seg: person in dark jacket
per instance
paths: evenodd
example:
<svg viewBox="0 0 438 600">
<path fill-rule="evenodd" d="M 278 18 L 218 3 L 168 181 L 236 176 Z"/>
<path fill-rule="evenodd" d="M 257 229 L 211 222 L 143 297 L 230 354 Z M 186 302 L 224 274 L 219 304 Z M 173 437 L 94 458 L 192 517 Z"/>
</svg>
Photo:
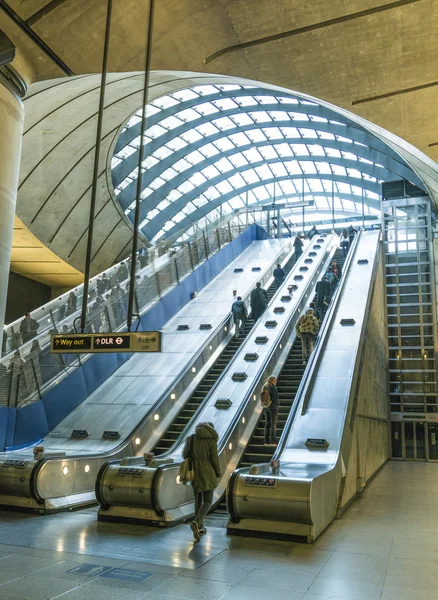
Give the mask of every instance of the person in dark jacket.
<svg viewBox="0 0 438 600">
<path fill-rule="evenodd" d="M 129 273 L 128 268 L 124 262 L 121 262 L 117 274 L 117 281 L 120 283 L 124 282 L 128 277 Z"/>
<path fill-rule="evenodd" d="M 349 246 L 350 248 L 352 244 L 357 231 L 351 224 L 348 229 L 349 242 Z"/>
<path fill-rule="evenodd" d="M 280 263 L 279 262 L 273 272 L 274 281 L 276 285 L 277 290 L 284 281 L 286 276 L 284 269 L 282 268 Z"/>
<path fill-rule="evenodd" d="M 1 357 L 3 357 L 6 353 L 6 351 L 8 336 L 6 328 L 6 326 L 4 326 L 3 333 L 1 351 Z"/>
<path fill-rule="evenodd" d="M 67 302 L 67 306 L 65 315 L 68 316 L 76 312 L 77 308 L 77 297 L 73 291 L 69 293 L 69 296 Z"/>
<path fill-rule="evenodd" d="M 193 464 L 194 478 L 192 484 L 195 497 L 195 515 L 194 519 L 190 524 L 195 540 L 199 541 L 201 536 L 205 534 L 206 530 L 203 523 L 206 515 L 212 504 L 214 491 L 217 486 L 217 481 L 221 476 L 221 472 L 217 447 L 218 435 L 212 423 L 201 423 L 197 425 L 194 435 L 187 438 L 183 452 L 183 458 L 192 458 Z"/>
<path fill-rule="evenodd" d="M 313 309 L 314 313 L 314 315 L 318 320 L 319 322 L 320 317 L 320 313 L 316 306 L 317 305 L 313 302 L 312 301 L 309 305 L 309 308 Z"/>
<path fill-rule="evenodd" d="M 342 275 L 341 267 L 338 264 L 336 260 L 333 260 L 331 265 L 334 273 L 338 279 L 339 281 Z"/>
<path fill-rule="evenodd" d="M 326 276 L 331 286 L 331 287 L 332 292 L 334 288 L 335 288 L 339 281 L 333 270 L 333 266 L 329 266 L 327 270 Z"/>
<path fill-rule="evenodd" d="M 103 278 L 99 277 L 97 280 L 96 286 L 97 288 L 97 292 L 99 296 L 103 296 L 107 290 L 108 288 L 108 282 L 107 280 L 103 280 Z"/>
<path fill-rule="evenodd" d="M 264 385 L 264 389 L 267 388 L 272 402 L 268 408 L 264 408 L 265 426 L 264 437 L 265 445 L 277 446 L 276 437 L 276 430 L 278 418 L 279 404 L 279 397 L 278 390 L 276 386 L 277 380 L 275 376 L 270 376 Z"/>
<path fill-rule="evenodd" d="M 260 282 L 257 282 L 256 287 L 252 290 L 250 299 L 251 311 L 251 315 L 255 322 L 261 315 L 262 315 L 266 308 L 268 303 L 268 298 L 266 290 L 263 289 Z"/>
<path fill-rule="evenodd" d="M 303 252 L 303 242 L 300 237 L 296 236 L 293 244 L 295 251 L 294 253 L 295 257 L 295 261 L 297 261 Z"/>
<path fill-rule="evenodd" d="M 140 249 L 138 253 L 138 258 L 140 265 L 141 270 L 143 268 L 147 265 L 148 261 L 148 251 L 145 245 L 143 245 Z"/>
<path fill-rule="evenodd" d="M 23 343 L 29 341 L 35 337 L 40 326 L 38 322 L 34 319 L 33 319 L 29 313 L 27 313 L 24 318 L 21 322 L 20 327 L 20 331 Z"/>
<path fill-rule="evenodd" d="M 343 251 L 344 258 L 347 256 L 349 248 L 349 237 L 347 229 L 344 228 L 340 236 L 340 245 Z"/>
<path fill-rule="evenodd" d="M 231 310 L 236 327 L 235 336 L 239 337 L 240 333 L 243 332 L 247 318 L 247 310 L 245 305 L 242 300 L 241 296 L 238 296 L 236 301 L 233 302 Z M 240 327 L 242 323 L 242 328 Z"/>
<path fill-rule="evenodd" d="M 317 282 L 316 288 L 317 302 L 317 306 L 319 310 L 321 318 L 323 318 L 327 307 L 328 302 L 331 296 L 331 285 L 326 276 L 324 276 L 321 280 Z"/>
<path fill-rule="evenodd" d="M 315 225 L 313 225 L 311 229 L 309 231 L 307 235 L 308 235 L 308 239 L 311 240 L 316 234 L 317 236 L 317 230 Z"/>
</svg>

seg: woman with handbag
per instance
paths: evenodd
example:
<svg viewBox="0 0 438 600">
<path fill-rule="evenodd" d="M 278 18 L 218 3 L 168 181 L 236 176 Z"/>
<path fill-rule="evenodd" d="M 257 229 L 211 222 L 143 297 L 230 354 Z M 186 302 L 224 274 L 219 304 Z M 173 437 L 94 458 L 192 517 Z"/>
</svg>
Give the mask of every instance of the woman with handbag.
<svg viewBox="0 0 438 600">
<path fill-rule="evenodd" d="M 183 458 L 191 460 L 193 471 L 193 476 L 192 485 L 195 497 L 195 519 L 189 524 L 195 540 L 199 541 L 202 535 L 205 535 L 206 531 L 203 522 L 212 504 L 214 491 L 217 486 L 217 481 L 221 476 L 217 445 L 218 439 L 218 435 L 212 423 L 201 423 L 196 426 L 195 434 L 187 438 L 183 453 Z"/>
</svg>

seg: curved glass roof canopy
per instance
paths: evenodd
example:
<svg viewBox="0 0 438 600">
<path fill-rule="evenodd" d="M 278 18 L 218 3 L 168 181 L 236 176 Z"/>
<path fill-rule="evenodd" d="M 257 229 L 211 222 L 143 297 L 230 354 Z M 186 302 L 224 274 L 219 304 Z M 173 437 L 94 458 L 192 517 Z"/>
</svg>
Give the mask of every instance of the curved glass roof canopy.
<svg viewBox="0 0 438 600">
<path fill-rule="evenodd" d="M 145 134 L 145 159 L 143 163 L 140 227 L 144 235 L 152 242 L 189 234 L 194 222 L 202 227 L 239 209 L 267 204 L 294 203 L 302 200 L 314 202 L 311 208 L 306 208 L 307 221 L 312 213 L 320 219 L 331 219 L 334 208 L 335 218 L 362 216 L 362 201 L 367 218 L 379 219 L 381 182 L 405 178 L 424 190 L 424 185 L 401 157 L 367 129 L 310 99 L 251 85 L 215 84 L 186 88 L 154 100 L 147 106 L 148 124 Z M 141 118 L 141 108 L 124 126 L 117 141 L 111 166 L 114 191 L 125 214 L 133 221 L 138 170 Z M 297 209 L 291 209 L 290 215 L 283 209 L 282 215 L 287 221 Z"/>
</svg>

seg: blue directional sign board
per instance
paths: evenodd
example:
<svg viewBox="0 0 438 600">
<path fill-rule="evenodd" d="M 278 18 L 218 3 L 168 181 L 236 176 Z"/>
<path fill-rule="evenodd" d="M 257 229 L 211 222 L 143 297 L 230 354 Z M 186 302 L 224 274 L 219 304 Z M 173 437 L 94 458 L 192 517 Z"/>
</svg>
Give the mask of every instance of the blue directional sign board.
<svg viewBox="0 0 438 600">
<path fill-rule="evenodd" d="M 141 583 L 153 575 L 153 573 L 134 570 L 132 569 L 109 567 L 86 563 L 84 563 L 67 571 L 67 573 L 74 573 L 79 575 L 83 575 L 91 577 L 102 577 L 127 581 L 130 581 L 136 583 Z"/>
</svg>

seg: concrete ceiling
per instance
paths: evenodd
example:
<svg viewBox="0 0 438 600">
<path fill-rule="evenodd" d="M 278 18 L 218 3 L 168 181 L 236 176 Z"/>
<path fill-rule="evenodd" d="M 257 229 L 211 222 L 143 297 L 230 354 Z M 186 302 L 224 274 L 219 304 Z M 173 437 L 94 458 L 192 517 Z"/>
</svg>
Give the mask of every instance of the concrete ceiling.
<svg viewBox="0 0 438 600">
<path fill-rule="evenodd" d="M 167 0 L 156 2 L 152 68 L 229 74 L 283 86 L 324 99 L 364 117 L 407 140 L 434 159 L 438 161 L 438 122 L 435 108 L 438 102 L 438 78 L 436 72 L 438 57 L 438 4 L 435 0 L 249 0 Z M 107 0 L 7 0 L 8 5 L 35 31 L 75 74 L 100 71 Z M 143 69 L 147 3 L 136 0 L 114 0 L 112 37 L 109 70 L 113 72 L 127 72 Z M 29 83 L 62 76 L 62 72 L 4 13 L 0 12 L 0 26 L 17 45 L 18 52 L 15 66 Z"/>
</svg>

